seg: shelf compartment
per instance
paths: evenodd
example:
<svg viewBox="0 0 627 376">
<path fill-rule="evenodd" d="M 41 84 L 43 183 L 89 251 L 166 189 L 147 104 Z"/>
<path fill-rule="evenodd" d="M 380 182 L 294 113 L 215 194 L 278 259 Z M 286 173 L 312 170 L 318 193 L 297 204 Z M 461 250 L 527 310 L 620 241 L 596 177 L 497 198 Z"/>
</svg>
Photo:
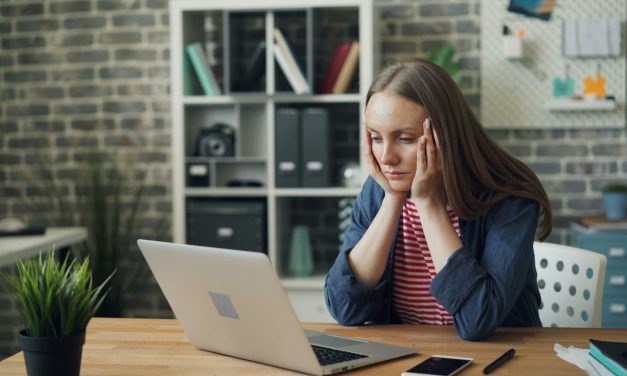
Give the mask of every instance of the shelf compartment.
<svg viewBox="0 0 627 376">
<path fill-rule="evenodd" d="M 208 134 L 205 130 L 218 124 L 225 124 L 231 127 L 235 132 L 238 118 L 235 106 L 231 105 L 220 105 L 211 107 L 195 106 L 186 107 L 184 112 L 185 136 L 185 155 L 189 157 L 192 156 L 202 156 L 199 144 L 203 142 L 202 138 Z"/>
<path fill-rule="evenodd" d="M 353 7 L 322 7 L 313 9 L 313 39 L 312 43 L 313 47 L 313 85 L 315 93 L 319 93 L 324 80 L 334 55 L 336 47 L 342 43 L 359 41 L 359 12 L 357 8 Z M 347 93 L 359 93 L 359 82 L 360 63 L 358 63 L 354 74 L 350 84 L 349 84 Z M 369 85 L 370 81 L 363 84 Z"/>
<path fill-rule="evenodd" d="M 266 66 L 265 68 L 267 46 L 265 44 L 266 11 L 231 11 L 225 13 L 224 32 L 227 37 L 225 41 L 225 49 L 224 58 L 227 66 L 229 93 L 254 92 L 266 93 Z"/>
<path fill-rule="evenodd" d="M 232 198 L 227 200 L 214 198 L 191 197 L 186 200 L 187 218 L 187 243 L 196 245 L 267 253 L 266 229 L 267 213 L 266 209 L 267 205 L 266 199 L 252 198 Z"/>
<path fill-rule="evenodd" d="M 223 160 L 215 162 L 214 179 L 212 182 L 214 187 L 231 188 L 261 188 L 259 187 L 246 185 L 242 186 L 233 186 L 232 184 L 238 182 L 245 184 L 252 182 L 256 182 L 261 183 L 261 187 L 267 187 L 267 170 L 265 161 L 251 162 L 229 161 Z"/>
<path fill-rule="evenodd" d="M 284 37 L 301 73 L 311 89 L 311 66 L 310 62 L 312 53 L 310 40 L 311 36 L 311 12 L 308 10 L 287 10 L 273 12 L 275 28 L 278 28 Z M 275 76 L 274 89 L 274 93 L 286 93 L 294 96 L 294 90 L 289 82 L 286 74 L 273 56 Z M 275 45 L 272 49 L 277 48 L 277 43 L 273 33 L 273 42 Z"/>
<path fill-rule="evenodd" d="M 329 133 L 328 137 L 329 153 L 329 161 L 330 185 L 323 188 L 343 188 L 342 183 L 342 172 L 345 166 L 352 164 L 359 163 L 360 157 L 360 134 L 359 103 L 306 103 L 295 101 L 277 104 L 277 110 L 283 108 L 293 108 L 302 111 L 309 108 L 319 108 L 324 109 L 328 112 L 329 120 Z M 276 147 L 281 147 L 277 143 Z"/>
<path fill-rule="evenodd" d="M 267 154 L 267 123 L 266 108 L 265 104 L 242 104 L 238 106 L 239 110 L 239 123 L 237 135 L 237 155 L 244 157 L 265 157 Z"/>
<path fill-rule="evenodd" d="M 303 225 L 308 228 L 311 244 L 314 267 L 312 275 L 308 279 L 315 279 L 320 276 L 326 274 L 337 256 L 340 246 L 339 233 L 338 202 L 344 197 L 281 197 L 276 199 L 277 220 L 276 233 L 277 243 L 276 266 L 282 278 L 294 278 L 289 271 L 292 233 L 296 225 Z"/>
<path fill-rule="evenodd" d="M 185 47 L 192 43 L 200 43 L 204 51 L 211 69 L 220 88 L 224 89 L 225 74 L 222 60 L 215 57 L 221 55 L 224 48 L 223 43 L 222 25 L 224 12 L 220 10 L 214 10 L 210 11 L 186 11 L 182 13 L 183 37 L 182 53 L 183 61 L 183 70 L 180 74 L 182 75 L 184 84 L 183 91 L 184 95 L 189 96 L 200 96 L 205 97 L 204 93 L 193 67 L 186 56 Z"/>
</svg>

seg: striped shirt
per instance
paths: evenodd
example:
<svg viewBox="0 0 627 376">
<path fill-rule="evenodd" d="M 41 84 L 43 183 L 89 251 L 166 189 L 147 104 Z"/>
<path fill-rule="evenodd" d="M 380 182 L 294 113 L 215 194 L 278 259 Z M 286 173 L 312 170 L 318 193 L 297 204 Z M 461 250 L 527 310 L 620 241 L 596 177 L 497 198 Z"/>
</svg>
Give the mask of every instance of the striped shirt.
<svg viewBox="0 0 627 376">
<path fill-rule="evenodd" d="M 394 256 L 393 305 L 402 322 L 408 324 L 420 324 L 453 325 L 453 319 L 446 310 L 429 292 L 430 284 L 436 273 L 415 204 L 407 198 L 403 207 L 401 222 L 398 232 Z M 459 219 L 450 205 L 446 207 L 449 217 L 459 237 L 460 236 Z"/>
</svg>

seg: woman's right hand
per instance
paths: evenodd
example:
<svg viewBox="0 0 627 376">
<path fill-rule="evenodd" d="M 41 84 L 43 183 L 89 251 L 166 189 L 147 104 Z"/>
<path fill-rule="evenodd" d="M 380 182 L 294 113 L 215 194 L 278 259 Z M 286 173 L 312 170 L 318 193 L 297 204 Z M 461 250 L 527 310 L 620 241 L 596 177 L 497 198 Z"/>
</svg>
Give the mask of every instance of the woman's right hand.
<svg viewBox="0 0 627 376">
<path fill-rule="evenodd" d="M 397 196 L 401 198 L 405 197 L 407 193 L 394 191 L 391 187 L 387 179 L 381 170 L 372 150 L 372 141 L 370 132 L 365 124 L 365 119 L 364 121 L 362 150 L 366 167 L 368 173 L 378 184 L 384 191 L 386 196 Z"/>
</svg>

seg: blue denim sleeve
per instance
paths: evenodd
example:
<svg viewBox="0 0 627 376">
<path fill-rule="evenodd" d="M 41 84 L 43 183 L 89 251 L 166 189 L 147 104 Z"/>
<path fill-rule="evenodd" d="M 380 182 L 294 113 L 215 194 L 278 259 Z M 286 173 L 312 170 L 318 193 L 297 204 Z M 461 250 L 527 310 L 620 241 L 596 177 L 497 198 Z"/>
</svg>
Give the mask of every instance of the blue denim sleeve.
<svg viewBox="0 0 627 376">
<path fill-rule="evenodd" d="M 539 205 L 531 200 L 520 198 L 507 199 L 496 205 L 487 213 L 486 232 L 482 250 L 470 249 L 465 245 L 450 256 L 445 266 L 432 281 L 430 292 L 447 310 L 453 317 L 456 329 L 460 337 L 466 340 L 480 340 L 488 337 L 498 328 L 508 315 L 528 280 L 527 276 L 533 263 L 533 246 L 539 211 Z"/>
<path fill-rule="evenodd" d="M 372 321 L 382 321 L 384 314 L 384 298 L 388 283 L 384 278 L 375 288 L 370 288 L 357 280 L 348 262 L 348 255 L 367 230 L 377 210 L 374 203 L 376 200 L 374 192 L 376 183 L 370 179 L 364 185 L 362 191 L 358 196 L 351 214 L 351 222 L 344 234 L 344 242 L 341 250 L 333 265 L 327 275 L 325 283 L 325 298 L 328 310 L 336 321 L 343 325 L 360 325 Z"/>
</svg>

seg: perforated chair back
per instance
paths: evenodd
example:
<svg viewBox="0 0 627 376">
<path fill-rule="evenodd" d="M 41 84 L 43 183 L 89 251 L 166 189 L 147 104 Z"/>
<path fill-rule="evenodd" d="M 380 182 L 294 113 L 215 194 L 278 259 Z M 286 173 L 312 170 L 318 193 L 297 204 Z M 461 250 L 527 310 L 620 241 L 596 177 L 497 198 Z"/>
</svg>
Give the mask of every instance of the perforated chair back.
<svg viewBox="0 0 627 376">
<path fill-rule="evenodd" d="M 571 327 L 601 327 L 602 305 L 605 273 L 607 261 L 603 254 L 568 246 L 542 242 L 534 242 L 535 261 L 542 303 L 539 312 L 540 317 L 544 326 Z"/>
</svg>

